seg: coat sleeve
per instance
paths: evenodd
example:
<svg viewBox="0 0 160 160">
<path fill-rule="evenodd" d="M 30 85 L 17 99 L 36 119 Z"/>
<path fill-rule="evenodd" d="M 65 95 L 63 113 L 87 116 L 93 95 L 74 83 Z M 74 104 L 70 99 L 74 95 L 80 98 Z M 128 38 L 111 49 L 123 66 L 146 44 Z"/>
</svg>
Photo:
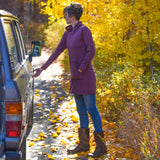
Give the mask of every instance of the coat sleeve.
<svg viewBox="0 0 160 160">
<path fill-rule="evenodd" d="M 95 54 L 95 48 L 91 32 L 89 29 L 90 28 L 84 27 L 84 29 L 82 31 L 82 35 L 86 50 L 86 53 L 81 63 L 78 68 L 78 69 L 82 70 L 82 72 L 86 70 L 87 67 L 91 62 Z"/>
<path fill-rule="evenodd" d="M 59 56 L 66 48 L 66 37 L 67 33 L 66 31 L 63 35 L 61 40 L 54 52 L 52 54 L 41 68 L 44 70 Z"/>
</svg>

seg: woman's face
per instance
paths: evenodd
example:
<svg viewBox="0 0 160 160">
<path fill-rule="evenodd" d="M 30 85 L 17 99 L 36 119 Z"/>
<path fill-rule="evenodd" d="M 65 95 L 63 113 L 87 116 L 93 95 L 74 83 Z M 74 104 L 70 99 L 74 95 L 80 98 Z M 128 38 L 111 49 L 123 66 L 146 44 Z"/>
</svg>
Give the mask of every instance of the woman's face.
<svg viewBox="0 0 160 160">
<path fill-rule="evenodd" d="M 67 24 L 71 24 L 73 20 L 73 17 L 75 16 L 69 16 L 67 11 L 66 13 L 65 11 L 64 17 L 66 21 Z"/>
</svg>

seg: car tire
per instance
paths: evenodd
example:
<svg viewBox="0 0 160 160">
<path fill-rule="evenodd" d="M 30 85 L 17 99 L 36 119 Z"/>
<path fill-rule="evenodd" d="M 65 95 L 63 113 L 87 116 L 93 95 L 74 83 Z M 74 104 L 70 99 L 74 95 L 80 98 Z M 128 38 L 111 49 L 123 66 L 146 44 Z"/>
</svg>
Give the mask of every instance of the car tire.
<svg viewBox="0 0 160 160">
<path fill-rule="evenodd" d="M 28 127 L 32 127 L 33 123 L 33 99 L 32 101 L 32 105 L 31 105 L 29 110 L 29 114 Z"/>
<path fill-rule="evenodd" d="M 26 137 L 24 135 L 23 141 L 21 147 L 22 160 L 26 160 Z"/>
</svg>

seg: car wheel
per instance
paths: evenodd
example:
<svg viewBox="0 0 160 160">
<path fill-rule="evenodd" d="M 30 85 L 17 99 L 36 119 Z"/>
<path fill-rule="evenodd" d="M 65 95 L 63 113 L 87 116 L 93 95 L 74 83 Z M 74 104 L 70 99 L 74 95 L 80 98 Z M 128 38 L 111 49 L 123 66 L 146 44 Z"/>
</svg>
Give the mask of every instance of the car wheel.
<svg viewBox="0 0 160 160">
<path fill-rule="evenodd" d="M 29 110 L 29 114 L 28 127 L 32 127 L 33 123 L 33 99 L 32 101 L 32 105 L 31 105 Z"/>
<path fill-rule="evenodd" d="M 21 147 L 22 159 L 22 160 L 26 160 L 26 137 L 24 137 L 23 140 Z"/>
</svg>

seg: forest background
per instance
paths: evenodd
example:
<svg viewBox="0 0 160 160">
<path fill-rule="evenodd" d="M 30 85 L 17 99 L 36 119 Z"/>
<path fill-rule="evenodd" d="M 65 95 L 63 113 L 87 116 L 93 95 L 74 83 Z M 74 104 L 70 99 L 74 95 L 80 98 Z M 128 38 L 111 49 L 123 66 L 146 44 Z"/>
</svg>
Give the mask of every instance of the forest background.
<svg viewBox="0 0 160 160">
<path fill-rule="evenodd" d="M 134 159 L 160 159 L 160 5 L 159 0 L 75 0 L 84 6 L 84 13 L 81 20 L 91 29 L 96 49 L 96 55 L 94 59 L 94 65 L 97 77 L 97 104 L 102 116 L 103 121 L 106 125 L 106 121 L 111 122 L 116 126 L 115 128 L 116 134 L 120 139 L 121 144 L 127 148 L 127 151 L 123 152 L 123 157 Z M 63 8 L 73 2 L 72 0 L 0 0 L 0 8 L 11 12 L 19 17 L 20 21 L 23 26 L 24 36 L 27 45 L 32 40 L 41 40 L 44 46 L 49 47 L 54 50 L 62 36 L 66 26 L 63 14 Z M 66 72 L 69 72 L 68 54 L 64 54 L 62 62 Z"/>
</svg>

